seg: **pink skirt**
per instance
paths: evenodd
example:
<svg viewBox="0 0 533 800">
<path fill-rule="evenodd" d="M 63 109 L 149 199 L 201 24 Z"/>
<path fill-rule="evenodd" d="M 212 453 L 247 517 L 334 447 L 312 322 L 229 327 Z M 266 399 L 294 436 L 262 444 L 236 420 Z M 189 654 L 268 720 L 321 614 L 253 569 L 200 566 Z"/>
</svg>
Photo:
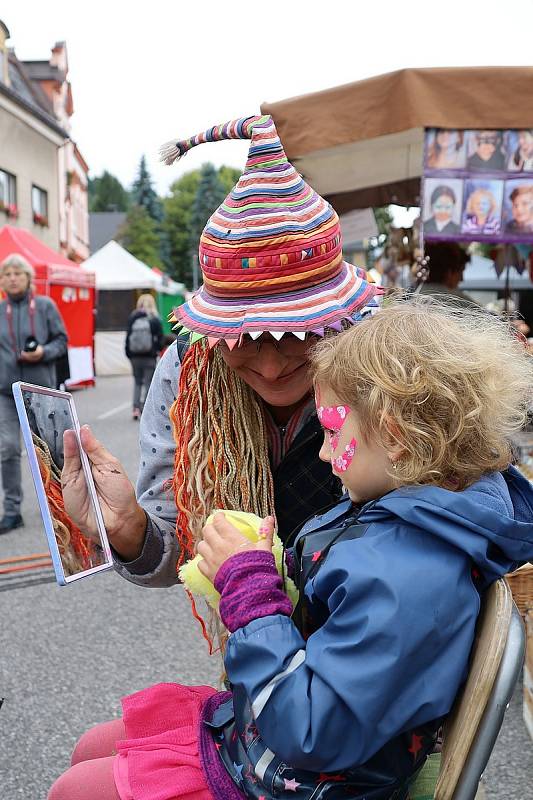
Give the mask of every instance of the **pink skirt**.
<svg viewBox="0 0 533 800">
<path fill-rule="evenodd" d="M 117 743 L 117 756 L 114 767 L 114 778 L 121 800 L 175 800 L 182 797 L 188 800 L 213 800 L 206 781 L 199 757 L 199 734 L 201 710 L 206 700 L 217 691 L 211 687 L 205 686 L 188 687 L 171 683 L 161 683 L 122 699 L 123 717 L 127 738 Z"/>
</svg>

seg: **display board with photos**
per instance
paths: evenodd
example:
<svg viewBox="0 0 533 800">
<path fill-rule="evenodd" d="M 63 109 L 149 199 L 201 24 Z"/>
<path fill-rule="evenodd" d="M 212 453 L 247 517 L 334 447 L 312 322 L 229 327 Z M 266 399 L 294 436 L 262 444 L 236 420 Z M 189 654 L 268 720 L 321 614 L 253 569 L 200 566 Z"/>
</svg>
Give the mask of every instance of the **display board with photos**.
<svg viewBox="0 0 533 800">
<path fill-rule="evenodd" d="M 533 129 L 521 130 L 457 130 L 432 128 L 425 131 L 425 144 L 422 217 L 424 238 L 428 240 L 460 239 L 464 241 L 516 242 L 533 243 Z"/>
</svg>

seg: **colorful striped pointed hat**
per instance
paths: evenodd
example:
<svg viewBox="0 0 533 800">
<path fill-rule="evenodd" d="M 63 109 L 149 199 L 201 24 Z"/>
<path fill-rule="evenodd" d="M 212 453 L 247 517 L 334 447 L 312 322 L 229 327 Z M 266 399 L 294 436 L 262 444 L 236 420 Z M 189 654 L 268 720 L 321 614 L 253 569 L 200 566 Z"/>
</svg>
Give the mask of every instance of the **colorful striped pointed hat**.
<svg viewBox="0 0 533 800">
<path fill-rule="evenodd" d="M 279 339 L 285 333 L 291 333 L 303 339 L 309 331 L 322 336 L 326 327 L 340 330 L 343 321 L 354 322 L 377 309 L 377 298 L 383 290 L 369 282 L 365 272 L 343 260 L 339 219 L 332 207 L 307 184 L 287 159 L 271 116 L 251 116 L 217 126 L 186 140 L 168 143 L 161 148 L 161 160 L 170 165 L 199 143 L 229 139 L 252 139 L 245 169 L 237 184 L 207 222 L 199 242 L 199 261 L 205 282 L 190 300 L 174 310 L 175 328 L 192 334 L 192 341 L 208 336 L 210 346 L 223 339 L 232 347 L 247 333 L 254 339 L 266 331 Z"/>
</svg>

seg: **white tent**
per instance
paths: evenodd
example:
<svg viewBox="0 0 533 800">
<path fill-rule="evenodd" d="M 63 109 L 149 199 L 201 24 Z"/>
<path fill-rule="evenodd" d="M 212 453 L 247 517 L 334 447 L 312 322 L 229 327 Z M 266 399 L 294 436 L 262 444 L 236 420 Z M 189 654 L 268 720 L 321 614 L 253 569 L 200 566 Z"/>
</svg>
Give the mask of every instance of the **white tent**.
<svg viewBox="0 0 533 800">
<path fill-rule="evenodd" d="M 111 240 L 82 264 L 83 268 L 91 271 L 95 274 L 96 287 L 99 292 L 116 291 L 124 291 L 131 295 L 133 290 L 153 290 L 166 294 L 184 294 L 184 286 L 159 274 L 131 254 L 115 241 Z M 125 330 L 98 330 L 98 324 L 95 336 L 95 375 L 106 375 L 127 374 L 131 372 L 131 367 L 124 351 Z"/>
<path fill-rule="evenodd" d="M 111 240 L 85 261 L 82 267 L 95 273 L 96 288 L 100 290 L 158 289 L 163 280 L 141 261 L 132 255 L 115 241 Z"/>
</svg>

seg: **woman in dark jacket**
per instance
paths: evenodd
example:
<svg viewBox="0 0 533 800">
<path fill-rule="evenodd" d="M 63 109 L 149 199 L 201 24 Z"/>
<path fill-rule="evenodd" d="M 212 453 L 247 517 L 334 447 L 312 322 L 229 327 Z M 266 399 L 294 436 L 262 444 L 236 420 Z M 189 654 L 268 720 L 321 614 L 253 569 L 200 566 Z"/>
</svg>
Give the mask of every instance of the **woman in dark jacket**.
<svg viewBox="0 0 533 800">
<path fill-rule="evenodd" d="M 154 298 L 151 294 L 146 293 L 139 296 L 135 310 L 129 315 L 125 345 L 126 355 L 131 361 L 134 378 L 133 409 L 133 420 L 139 420 L 144 403 L 155 369 L 158 355 L 163 346 L 163 330 Z"/>
</svg>

